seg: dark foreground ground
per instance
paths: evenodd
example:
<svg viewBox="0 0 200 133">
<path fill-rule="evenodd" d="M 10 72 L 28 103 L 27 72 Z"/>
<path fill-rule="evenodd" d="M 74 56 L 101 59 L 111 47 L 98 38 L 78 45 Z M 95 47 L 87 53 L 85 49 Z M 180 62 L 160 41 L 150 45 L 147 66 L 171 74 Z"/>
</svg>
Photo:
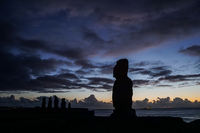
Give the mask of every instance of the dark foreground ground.
<svg viewBox="0 0 200 133">
<path fill-rule="evenodd" d="M 18 132 L 35 133 L 60 133 L 58 132 L 67 133 L 76 133 L 74 132 L 83 133 L 108 133 L 106 132 L 113 133 L 111 132 L 118 133 L 126 133 L 124 132 L 133 133 L 157 132 L 162 133 L 200 133 L 200 122 L 199 120 L 189 123 L 185 123 L 181 118 L 167 117 L 138 117 L 131 121 L 121 120 L 110 120 L 109 117 L 97 117 L 90 115 L 78 113 L 72 114 L 70 115 L 63 111 L 59 110 L 60 111 L 36 110 L 38 111 L 33 110 L 29 111 L 25 110 L 10 110 L 6 111 L 0 111 L 0 133 L 6 133 L 10 132 L 14 133 Z"/>
</svg>

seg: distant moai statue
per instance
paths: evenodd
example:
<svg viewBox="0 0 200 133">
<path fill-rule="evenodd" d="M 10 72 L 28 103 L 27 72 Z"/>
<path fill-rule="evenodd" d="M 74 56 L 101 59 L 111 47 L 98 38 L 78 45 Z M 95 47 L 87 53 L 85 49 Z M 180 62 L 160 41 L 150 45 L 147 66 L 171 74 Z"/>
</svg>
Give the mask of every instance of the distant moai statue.
<svg viewBox="0 0 200 133">
<path fill-rule="evenodd" d="M 56 95 L 54 97 L 54 109 L 58 109 L 59 107 L 58 108 L 59 101 Z"/>
<path fill-rule="evenodd" d="M 62 98 L 61 105 L 61 109 L 66 109 L 66 103 L 65 98 Z"/>
<path fill-rule="evenodd" d="M 43 97 L 42 107 L 43 109 L 46 108 L 46 99 L 47 98 Z"/>
<path fill-rule="evenodd" d="M 68 109 L 71 109 L 71 103 L 69 101 L 68 105 Z"/>
<path fill-rule="evenodd" d="M 48 106 L 47 108 L 50 109 L 52 109 L 52 102 L 51 97 L 49 97 Z"/>
</svg>

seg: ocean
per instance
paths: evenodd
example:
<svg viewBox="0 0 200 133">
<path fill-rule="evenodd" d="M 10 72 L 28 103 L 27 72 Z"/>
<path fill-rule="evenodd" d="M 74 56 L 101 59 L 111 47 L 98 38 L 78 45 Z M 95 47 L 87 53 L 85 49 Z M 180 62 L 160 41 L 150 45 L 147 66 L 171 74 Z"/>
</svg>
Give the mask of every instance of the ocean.
<svg viewBox="0 0 200 133">
<path fill-rule="evenodd" d="M 177 117 L 181 117 L 184 121 L 188 123 L 195 120 L 200 119 L 200 108 L 155 108 L 154 110 L 154 108 L 151 110 L 144 110 L 136 109 L 136 115 L 139 116 L 166 116 Z M 113 110 L 114 109 L 96 109 L 94 110 L 95 112 L 95 116 L 110 116 L 112 114 Z"/>
</svg>

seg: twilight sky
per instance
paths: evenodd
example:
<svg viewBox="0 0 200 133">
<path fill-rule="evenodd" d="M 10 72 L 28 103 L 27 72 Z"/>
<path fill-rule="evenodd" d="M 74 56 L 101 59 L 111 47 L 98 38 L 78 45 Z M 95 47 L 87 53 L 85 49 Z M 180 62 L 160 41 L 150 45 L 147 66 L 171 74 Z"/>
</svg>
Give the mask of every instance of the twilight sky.
<svg viewBox="0 0 200 133">
<path fill-rule="evenodd" d="M 7 97 L 13 94 L 17 100 L 21 97 L 33 100 L 40 96 L 49 96 L 56 95 L 61 98 L 65 98 L 69 100 L 76 98 L 79 100 L 94 97 L 100 101 L 109 102 L 112 100 L 112 86 L 115 79 L 112 76 L 112 70 L 117 60 L 121 58 L 127 58 L 129 61 L 129 76 L 133 81 L 134 85 L 133 100 L 142 100 L 146 98 L 152 101 L 159 97 L 164 98 L 169 97 L 173 99 L 177 97 L 184 99 L 186 98 L 192 101 L 196 100 L 200 101 L 200 10 L 200 0 L 137 0 L 27 0 L 2 0 L 0 3 L 0 63 L 0 97 Z"/>
</svg>

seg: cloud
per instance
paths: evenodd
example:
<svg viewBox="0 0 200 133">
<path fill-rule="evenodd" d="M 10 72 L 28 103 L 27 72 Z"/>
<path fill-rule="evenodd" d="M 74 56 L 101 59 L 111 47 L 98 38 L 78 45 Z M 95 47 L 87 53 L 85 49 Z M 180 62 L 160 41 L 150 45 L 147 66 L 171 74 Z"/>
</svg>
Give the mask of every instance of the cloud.
<svg viewBox="0 0 200 133">
<path fill-rule="evenodd" d="M 99 101 L 96 99 L 95 95 L 91 94 L 90 96 L 80 101 L 79 102 L 80 105 L 88 108 L 98 109 L 102 108 L 101 109 L 109 108 L 113 108 L 111 103 L 107 102 Z"/>
<path fill-rule="evenodd" d="M 98 91 L 99 89 L 108 90 L 106 91 L 111 91 L 112 90 L 112 86 L 114 82 L 112 79 L 104 78 L 94 77 L 90 77 L 92 78 L 87 78 L 89 81 L 88 85 L 87 83 L 88 87 L 88 88 L 92 88 L 94 90 Z"/>
<path fill-rule="evenodd" d="M 87 88 L 95 91 L 102 90 L 110 91 L 112 87 L 112 79 L 96 77 L 98 78 L 91 77 L 91 74 L 112 74 L 112 70 L 114 66 L 114 62 L 101 63 L 90 58 L 110 56 L 115 58 L 125 54 L 137 52 L 160 45 L 167 44 L 169 39 L 174 40 L 183 39 L 197 34 L 200 27 L 200 20 L 198 16 L 199 12 L 199 2 L 195 1 L 166 1 L 162 2 L 145 0 L 146 1 L 125 1 L 121 0 L 115 1 L 104 1 L 100 0 L 94 1 L 91 0 L 87 1 L 48 1 L 35 1 L 7 1 L 1 2 L 0 11 L 3 13 L 0 22 L 1 33 L 0 34 L 0 55 L 1 61 L 0 66 L 1 80 L 0 87 L 1 91 L 18 90 L 25 90 L 41 92 L 57 92 L 68 91 L 71 89 L 76 89 Z M 200 78 L 198 77 L 184 77 L 180 78 L 173 74 L 172 70 L 159 61 L 154 62 L 146 61 L 136 63 L 129 68 L 131 73 L 150 76 L 152 78 L 158 78 L 157 82 L 145 80 L 135 80 L 136 86 L 148 84 L 149 85 L 164 85 L 155 83 L 166 80 L 171 82 L 176 81 L 181 81 L 181 79 Z M 198 44 L 179 51 L 186 54 L 198 55 Z M 61 69 L 71 70 L 67 72 L 62 72 Z M 169 77 L 174 77 L 174 80 Z"/>
<path fill-rule="evenodd" d="M 159 61 L 143 61 L 139 62 L 133 63 L 134 64 L 130 66 L 133 66 L 139 67 L 152 66 L 159 66 L 163 65 L 163 62 Z"/>
<path fill-rule="evenodd" d="M 168 76 L 160 78 L 159 77 L 159 81 L 161 81 L 165 80 L 171 82 L 175 82 L 188 81 L 192 81 L 197 80 L 198 81 L 200 77 L 200 74 L 194 74 L 190 75 L 178 75 Z"/>
<path fill-rule="evenodd" d="M 146 76 L 150 76 L 146 79 L 133 79 L 134 87 L 138 88 L 146 86 L 147 87 L 153 88 L 158 87 L 167 87 L 171 88 L 178 87 L 184 87 L 190 85 L 195 85 L 198 80 L 199 82 L 199 78 L 200 78 L 198 73 L 194 74 L 178 75 L 175 74 L 172 66 L 165 65 L 165 64 L 160 61 L 156 61 L 152 62 L 148 61 L 140 61 L 142 62 L 137 62 L 130 65 L 129 73 L 136 75 L 136 74 L 140 76 L 142 75 Z M 177 83 L 177 87 L 175 84 L 173 83 Z"/>
<path fill-rule="evenodd" d="M 93 71 L 92 69 L 104 67 L 104 68 L 107 66 L 99 65 L 101 66 L 93 65 L 88 59 L 84 59 L 85 57 L 83 53 L 79 48 L 67 49 L 62 49 L 52 48 L 52 46 L 48 46 L 47 42 L 38 40 L 28 40 L 23 38 L 19 36 L 17 30 L 12 24 L 8 23 L 1 23 L 0 26 L 2 26 L 3 33 L 0 39 L 1 46 L 0 54 L 1 58 L 1 62 L 0 69 L 1 74 L 0 78 L 2 82 L 0 84 L 1 91 L 20 90 L 25 90 L 41 92 L 58 92 L 62 89 L 78 89 L 82 88 L 82 87 L 96 90 L 97 86 L 83 84 L 79 78 L 80 73 L 77 75 L 73 73 L 65 72 L 61 72 L 63 66 L 71 66 L 73 65 L 82 67 L 82 71 Z M 53 58 L 42 59 L 37 53 L 41 51 L 47 53 L 51 53 L 55 54 L 75 60 L 74 63 L 64 60 Z M 109 90 L 110 85 L 100 84 L 100 88 Z M 73 81 L 77 81 L 76 83 Z M 64 90 L 62 91 L 68 91 Z"/>
<path fill-rule="evenodd" d="M 79 59 L 75 61 L 75 64 L 81 66 L 82 66 L 83 69 L 92 68 L 97 68 L 97 66 L 93 65 L 89 60 L 85 59 Z"/>
<path fill-rule="evenodd" d="M 31 107 L 40 106 L 41 108 L 43 98 L 46 98 L 46 105 L 47 107 L 48 99 L 50 97 L 43 96 L 37 97 L 33 100 L 27 99 L 29 98 L 20 97 L 19 100 L 15 99 L 15 97 L 16 96 L 12 95 L 9 97 L 0 97 L 0 106 L 4 106 L 8 107 L 12 106 L 25 107 Z M 72 108 L 82 108 L 99 109 L 112 108 L 112 104 L 109 102 L 105 102 L 97 100 L 95 96 L 92 93 L 90 96 L 78 101 L 77 99 L 71 100 L 66 99 L 66 106 L 70 101 Z M 53 102 L 52 101 L 52 105 L 53 107 L 54 97 L 54 96 L 50 96 Z M 60 97 L 59 99 L 58 97 L 59 102 L 59 106 L 60 108 L 61 101 Z"/>
<path fill-rule="evenodd" d="M 172 70 L 168 70 L 170 69 L 168 67 L 170 66 L 155 66 L 157 67 L 143 68 L 139 68 L 141 67 L 137 68 L 136 67 L 134 68 L 130 68 L 130 72 L 133 72 L 135 74 L 148 75 L 152 77 L 152 78 L 166 76 L 170 75 L 172 72 Z M 145 64 L 144 66 L 146 66 Z"/>
<path fill-rule="evenodd" d="M 1 73 L 0 78 L 2 82 L 0 83 L 1 89 L 1 90 L 5 91 L 12 90 L 29 90 L 31 87 L 29 83 L 31 81 L 35 78 L 51 73 L 52 71 L 56 71 L 59 66 L 67 64 L 67 62 L 60 60 L 56 60 L 51 58 L 49 59 L 42 59 L 37 56 L 33 55 L 18 55 L 16 56 L 11 53 L 10 53 L 6 51 L 2 51 L 4 52 L 0 52 L 1 60 L 0 71 Z"/>
<path fill-rule="evenodd" d="M 157 67 L 151 68 L 152 72 L 150 75 L 153 77 L 167 76 L 171 74 L 173 72 L 170 70 L 166 70 L 168 69 L 164 66 L 160 66 L 162 67 Z"/>
<path fill-rule="evenodd" d="M 60 78 L 73 79 L 78 79 L 77 75 L 70 73 L 64 73 L 60 74 L 56 77 Z"/>
<path fill-rule="evenodd" d="M 150 81 L 151 80 L 133 80 L 133 87 L 137 87 L 145 85 L 149 85 Z"/>
<path fill-rule="evenodd" d="M 199 1 L 166 1 L 162 2 L 145 0 L 146 1 L 123 1 L 119 0 L 114 2 L 112 1 L 99 1 L 101 0 L 93 1 L 91 0 L 84 4 L 86 1 L 59 1 L 51 1 L 47 3 L 45 2 L 34 1 L 28 2 L 11 2 L 13 3 L 3 2 L 5 6 L 1 8 L 4 13 L 4 21 L 13 19 L 12 23 L 19 26 L 19 22 L 27 24 L 19 28 L 24 29 L 36 29 L 41 32 L 32 33 L 33 36 L 37 36 L 41 40 L 50 40 L 50 42 L 57 42 L 62 47 L 67 50 L 51 50 L 55 53 L 72 59 L 93 54 L 99 55 L 100 53 L 109 56 L 113 56 L 135 52 L 165 44 L 168 42 L 169 38 L 174 39 L 183 39 L 198 33 L 200 19 L 197 17 L 199 13 Z M 7 7 L 12 7 L 12 11 L 7 10 Z M 41 30 L 41 25 L 47 27 Z M 49 35 L 44 38 L 44 32 Z M 61 23 L 56 24 L 58 20 Z M 52 33 L 58 35 L 52 36 Z M 88 49 L 84 49 L 87 45 Z M 27 23 L 33 24 L 31 26 Z M 30 22 L 31 19 L 34 22 Z M 71 53 L 70 51 L 75 51 Z"/>
<path fill-rule="evenodd" d="M 117 27 L 123 29 L 120 33 L 116 32 L 114 41 L 116 44 L 115 46 L 108 50 L 107 54 L 124 54 L 124 52 L 136 52 L 141 50 L 150 48 L 165 44 L 169 39 L 174 40 L 183 39 L 190 34 L 197 34 L 197 26 L 199 30 L 199 21 L 200 21 L 196 15 L 200 12 L 197 6 L 200 3 L 186 2 L 180 2 L 182 1 L 174 2 L 166 2 L 162 3 L 158 2 L 156 3 L 152 1 L 137 2 L 137 6 L 140 8 L 134 8 L 136 1 L 132 3 L 127 2 L 125 5 L 123 2 L 118 2 L 117 4 L 113 4 L 113 7 L 110 8 L 109 13 L 107 13 L 105 8 L 101 7 L 97 13 L 105 12 L 101 17 L 101 21 L 105 15 L 105 19 L 111 21 L 106 21 L 106 23 L 111 23 Z M 116 10 L 119 3 L 121 8 L 119 8 L 124 10 Z M 189 22 L 195 25 L 188 25 Z M 151 9 L 148 5 L 153 5 Z M 112 19 L 106 19 L 110 17 Z M 119 51 L 120 48 L 120 53 Z"/>
<path fill-rule="evenodd" d="M 51 42 L 55 42 L 56 39 L 59 46 L 65 46 L 64 49 L 51 50 L 55 48 L 45 48 L 48 52 L 50 51 L 63 56 L 75 59 L 91 54 L 98 53 L 103 50 L 108 55 L 125 54 L 123 53 L 135 52 L 162 44 L 170 38 L 183 38 L 190 33 L 197 33 L 195 32 L 199 27 L 198 23 L 200 20 L 195 16 L 199 13 L 198 2 L 178 1 L 174 2 L 168 1 L 163 2 L 145 1 L 114 1 L 101 1 L 87 1 L 87 4 L 82 4 L 86 1 L 51 1 L 47 4 L 44 2 L 33 1 L 29 2 L 14 2 L 12 3 L 4 2 L 4 8 L 2 8 L 5 14 L 5 19 L 10 20 L 9 17 L 14 18 L 16 21 L 11 22 L 17 24 L 17 21 L 29 22 L 31 21 L 24 18 L 28 18 L 32 20 L 36 23 L 37 21 L 37 26 L 34 27 L 30 25 L 24 25 L 31 29 L 37 29 L 41 25 L 46 26 L 49 34 L 48 38 Z M 46 22 L 59 21 L 60 25 L 55 25 L 48 29 L 49 23 Z M 62 31 L 63 27 L 65 29 L 66 37 L 62 34 L 63 32 L 57 32 L 59 28 Z M 100 31 L 94 28 L 96 24 L 101 25 Z M 59 33 L 57 36 L 49 37 L 54 32 Z M 9 7 L 13 7 L 11 11 L 6 10 L 5 7 Z M 73 42 L 75 40 L 82 45 L 81 47 Z M 42 21 L 43 22 L 38 22 L 37 15 Z M 88 46 L 88 49 L 84 49 L 84 46 Z M 57 15 L 56 19 L 51 17 Z M 107 33 L 106 36 L 101 33 Z M 57 38 L 53 40 L 50 40 L 55 37 Z M 48 40 L 40 37 L 40 39 Z M 20 18 L 21 15 L 25 17 Z M 64 45 L 60 44 L 66 42 Z M 80 24 L 79 22 L 85 22 Z M 56 43 L 51 45 L 57 45 Z M 73 30 L 70 29 L 72 26 Z M 62 21 L 59 19 L 62 18 Z"/>
<path fill-rule="evenodd" d="M 7 52 L 11 49 L 13 49 L 23 55 L 23 54 L 28 55 L 37 54 L 41 51 L 45 53 L 49 53 L 57 55 L 62 57 L 66 57 L 66 58 L 75 60 L 78 59 L 86 58 L 88 55 L 87 51 L 79 47 L 75 47 L 73 48 L 69 46 L 56 46 L 56 44 L 52 44 L 49 42 L 43 40 L 37 39 L 26 39 L 20 36 L 18 28 L 13 24 L 10 22 L 2 22 L 1 24 L 0 22 L 0 27 L 2 27 L 2 30 L 0 39 L 1 47 L 6 53 L 7 50 Z"/>
<path fill-rule="evenodd" d="M 178 86 L 176 87 L 182 87 L 194 85 L 198 85 L 198 82 L 200 78 L 200 74 L 196 74 L 180 75 L 170 75 L 163 73 L 165 74 L 160 74 L 159 72 L 159 76 L 153 76 L 156 77 L 156 78 L 144 80 L 145 79 L 134 79 L 133 82 L 134 88 L 139 88 L 144 86 L 152 88 L 150 87 L 168 87 L 172 88 L 176 86 L 172 83 L 177 83 Z M 151 75 L 151 71 L 147 71 L 143 71 L 141 74 L 144 74 L 143 72 L 145 72 L 145 74 L 146 74 Z M 171 74 L 171 71 L 170 72 Z M 158 77 L 160 78 L 157 78 Z"/>
<path fill-rule="evenodd" d="M 171 100 L 170 97 L 162 98 L 158 97 L 157 100 L 153 100 L 153 102 L 150 102 L 148 98 L 146 98 L 143 100 L 134 100 L 133 103 L 132 107 L 134 108 L 149 107 L 149 106 L 153 108 L 170 108 L 189 107 L 199 107 L 200 105 L 200 101 L 195 100 L 194 102 L 193 102 L 186 98 L 187 99 L 184 99 L 177 97 Z M 77 100 L 76 97 L 74 100 L 70 100 L 66 99 L 66 106 L 70 101 L 72 108 L 80 108 L 99 109 L 113 109 L 112 103 L 110 102 L 106 102 L 100 101 L 94 96 L 96 95 L 91 94 L 91 95 L 81 100 Z M 42 103 L 42 99 L 45 97 L 46 99 L 46 105 L 47 107 L 48 99 L 49 97 L 43 96 L 37 97 L 33 100 L 27 99 L 29 98 L 20 97 L 19 100 L 15 99 L 15 97 L 16 96 L 12 95 L 8 97 L 0 97 L 0 106 L 6 106 L 31 107 L 40 106 L 41 108 Z M 60 108 L 61 101 L 60 97 L 59 99 L 59 106 Z M 51 96 L 52 101 L 54 101 L 54 96 Z M 53 102 L 52 105 L 53 107 Z"/>
<path fill-rule="evenodd" d="M 186 48 L 179 51 L 181 53 L 183 53 L 187 55 L 194 56 L 200 56 L 200 45 L 193 45 L 191 46 Z"/>
<path fill-rule="evenodd" d="M 42 99 L 40 98 L 33 100 L 27 99 L 29 98 L 20 97 L 19 100 L 15 99 L 15 97 L 16 96 L 12 95 L 9 97 L 0 97 L 0 106 L 4 106 L 9 107 L 13 106 L 24 107 L 31 107 L 40 106 L 42 102 Z"/>
<path fill-rule="evenodd" d="M 177 97 L 172 100 L 171 101 L 170 97 L 162 98 L 158 97 L 157 100 L 153 100 L 153 102 L 149 102 L 149 99 L 145 98 L 145 99 L 141 101 L 137 100 L 133 102 L 133 106 L 136 108 L 150 107 L 155 108 L 176 108 L 191 107 L 198 107 L 200 106 L 200 102 L 196 100 L 193 102 L 187 99 L 188 98 L 184 99 Z"/>
<path fill-rule="evenodd" d="M 4 47 L 5 47 L 5 43 L 12 43 L 16 42 L 13 40 L 17 39 L 17 35 L 18 31 L 17 28 L 14 27 L 11 23 L 7 22 L 2 22 L 0 25 L 1 30 L 0 37 L 0 42 L 2 43 L 1 47 L 4 43 Z"/>
<path fill-rule="evenodd" d="M 8 47 L 14 45 L 14 44 L 5 45 L 1 46 L 2 48 L 0 52 L 1 60 L 0 70 L 1 74 L 0 78 L 2 82 L 0 83 L 1 91 L 27 90 L 32 91 L 43 92 L 47 93 L 54 92 L 66 92 L 70 89 L 79 89 L 84 88 L 91 89 L 96 91 L 99 89 L 110 90 L 112 86 L 106 83 L 105 78 L 104 81 L 98 84 L 94 85 L 95 79 L 89 78 L 85 80 L 94 81 L 90 84 L 83 83 L 84 77 L 81 80 L 80 75 L 87 73 L 91 73 L 94 69 L 98 68 L 100 72 L 103 68 L 106 70 L 111 69 L 110 65 L 101 64 L 99 65 L 95 65 L 87 59 L 80 58 L 77 53 L 70 49 L 68 54 L 65 54 L 70 58 L 76 59 L 74 63 L 64 60 L 57 59 L 53 58 L 42 59 L 39 55 L 32 51 L 38 50 L 49 51 L 53 51 L 49 48 L 46 48 L 46 43 L 34 40 L 26 40 L 20 39 L 20 42 L 17 44 L 22 52 L 19 54 L 14 51 L 8 51 Z M 83 68 L 80 70 L 75 72 L 71 71 L 72 72 L 66 72 L 62 71 L 62 66 L 74 66 L 80 66 Z M 52 52 L 54 54 L 56 50 Z M 106 80 L 110 83 L 108 79 Z M 75 56 L 72 55 L 75 54 Z"/>
<path fill-rule="evenodd" d="M 63 92 L 67 92 L 72 89 L 80 89 L 84 88 L 89 89 L 94 91 L 98 91 L 102 90 L 111 91 L 112 85 L 110 84 L 114 81 L 113 80 L 106 78 L 83 78 L 85 77 L 80 78 L 75 75 L 75 74 L 70 73 L 66 73 L 64 74 L 55 75 L 51 76 L 47 76 L 39 77 L 30 81 L 29 83 L 32 89 L 32 90 L 45 93 L 52 92 L 50 93 Z"/>
<path fill-rule="evenodd" d="M 94 46 L 91 44 L 99 45 L 103 45 L 105 41 L 96 33 L 94 33 L 96 32 L 89 29 L 85 28 L 83 30 L 83 40 L 87 40 L 85 41 L 90 42 L 90 47 Z"/>
</svg>

